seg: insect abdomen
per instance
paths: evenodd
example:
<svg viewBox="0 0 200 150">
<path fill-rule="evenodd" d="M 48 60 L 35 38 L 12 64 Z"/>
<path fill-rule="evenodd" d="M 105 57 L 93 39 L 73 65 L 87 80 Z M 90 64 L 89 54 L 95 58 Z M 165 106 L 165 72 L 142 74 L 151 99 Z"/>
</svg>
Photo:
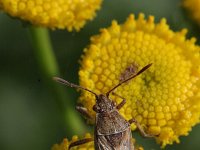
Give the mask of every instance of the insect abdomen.
<svg viewBox="0 0 200 150">
<path fill-rule="evenodd" d="M 131 129 L 129 128 L 131 127 L 127 128 L 128 129 L 124 131 L 119 133 L 108 135 L 99 135 L 97 134 L 95 138 L 96 138 L 95 141 L 95 149 L 98 150 L 134 150 L 134 146 L 131 140 L 132 136 L 131 133 Z"/>
</svg>

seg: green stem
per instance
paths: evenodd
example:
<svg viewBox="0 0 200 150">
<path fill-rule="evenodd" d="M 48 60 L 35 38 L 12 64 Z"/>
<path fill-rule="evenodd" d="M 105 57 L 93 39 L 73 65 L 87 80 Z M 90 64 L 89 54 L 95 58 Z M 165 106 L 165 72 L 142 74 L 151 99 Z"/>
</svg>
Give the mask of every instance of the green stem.
<svg viewBox="0 0 200 150">
<path fill-rule="evenodd" d="M 56 76 L 60 76 L 60 75 L 57 62 L 52 48 L 49 36 L 48 30 L 44 28 L 36 27 L 30 27 L 29 29 L 31 37 L 31 41 L 32 43 L 35 56 L 38 63 L 41 74 L 46 82 L 48 86 L 55 95 L 55 99 L 59 106 L 60 106 L 66 125 L 66 131 L 68 136 L 71 136 L 75 134 L 83 134 L 85 127 L 79 116 L 73 107 L 73 106 L 69 97 L 63 87 L 56 83 L 52 80 L 52 77 Z"/>
</svg>

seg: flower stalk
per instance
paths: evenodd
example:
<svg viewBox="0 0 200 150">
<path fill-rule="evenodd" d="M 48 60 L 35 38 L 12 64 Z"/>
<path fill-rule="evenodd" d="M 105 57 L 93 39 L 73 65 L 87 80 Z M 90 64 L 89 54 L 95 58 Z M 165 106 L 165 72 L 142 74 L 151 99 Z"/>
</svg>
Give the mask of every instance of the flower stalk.
<svg viewBox="0 0 200 150">
<path fill-rule="evenodd" d="M 62 115 L 63 113 L 63 118 L 66 125 L 66 132 L 69 137 L 70 137 L 75 134 L 83 134 L 85 129 L 83 123 L 73 107 L 73 105 L 70 100 L 70 98 L 66 91 L 64 91 L 64 88 L 57 83 L 52 80 L 52 77 L 56 76 L 60 76 L 59 68 L 53 50 L 50 40 L 48 30 L 45 28 L 31 26 L 29 29 L 30 33 L 30 39 L 32 43 L 34 54 L 40 70 L 42 76 L 48 86 L 54 95 L 56 101 L 60 108 Z"/>
</svg>

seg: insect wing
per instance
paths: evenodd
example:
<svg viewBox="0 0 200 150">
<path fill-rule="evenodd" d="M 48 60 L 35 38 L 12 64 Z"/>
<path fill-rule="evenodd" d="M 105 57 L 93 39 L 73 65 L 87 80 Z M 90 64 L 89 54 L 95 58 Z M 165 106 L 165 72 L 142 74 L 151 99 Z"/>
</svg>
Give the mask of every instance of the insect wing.
<svg viewBox="0 0 200 150">
<path fill-rule="evenodd" d="M 111 112 L 103 114 L 101 113 L 97 113 L 96 119 L 96 123 L 97 133 L 99 135 L 108 135 L 122 132 L 126 130 L 130 125 L 119 113 L 116 109 Z"/>
<path fill-rule="evenodd" d="M 134 146 L 131 139 L 132 138 L 131 131 L 130 127 L 128 128 L 126 128 L 128 129 L 124 131 L 119 133 L 108 135 L 99 135 L 95 134 L 95 150 L 134 150 Z"/>
<path fill-rule="evenodd" d="M 95 150 L 134 150 L 134 148 L 131 138 L 132 140 L 132 136 L 129 122 L 128 122 L 119 114 L 118 110 L 114 109 L 112 112 L 106 113 L 97 113 L 96 116 L 95 138 Z"/>
</svg>

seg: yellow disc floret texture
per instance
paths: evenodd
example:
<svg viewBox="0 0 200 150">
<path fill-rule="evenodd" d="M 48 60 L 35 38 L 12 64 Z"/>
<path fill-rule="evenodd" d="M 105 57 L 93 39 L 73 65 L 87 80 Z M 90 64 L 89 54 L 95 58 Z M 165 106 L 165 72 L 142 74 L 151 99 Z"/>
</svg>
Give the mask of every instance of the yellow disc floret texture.
<svg viewBox="0 0 200 150">
<path fill-rule="evenodd" d="M 157 135 L 156 140 L 164 146 L 167 144 L 172 144 L 174 141 L 179 142 L 179 136 L 188 134 L 192 127 L 199 122 L 200 112 L 200 84 L 199 80 L 200 76 L 200 47 L 195 44 L 195 38 L 190 39 L 186 39 L 186 28 L 179 32 L 175 32 L 169 29 L 164 18 L 158 24 L 154 23 L 154 17 L 150 15 L 149 19 L 145 19 L 143 14 L 140 14 L 137 20 L 134 15 L 130 15 L 124 23 L 120 25 L 114 20 L 109 28 L 101 29 L 101 34 L 91 37 L 91 44 L 84 50 L 85 54 L 82 56 L 81 67 L 79 73 L 80 81 L 80 85 L 85 87 L 97 93 L 106 93 L 114 86 L 119 83 L 121 77 L 131 71 L 130 66 L 137 66 L 138 70 L 148 64 L 152 63 L 151 67 L 143 73 L 134 79 L 122 85 L 115 90 L 115 93 L 126 99 L 126 104 L 120 109 L 120 113 L 127 119 L 135 118 L 143 126 L 145 131 L 150 134 Z M 80 101 L 89 111 L 94 117 L 95 113 L 92 108 L 95 103 L 95 97 L 86 91 L 82 91 Z M 115 100 L 119 104 L 122 100 L 115 96 L 111 95 L 111 99 Z M 132 129 L 136 128 L 132 125 Z"/>
<path fill-rule="evenodd" d="M 183 0 L 183 6 L 187 9 L 191 16 L 198 24 L 200 27 L 200 0 Z"/>
<path fill-rule="evenodd" d="M 0 9 L 4 10 L 6 12 L 10 15 L 14 17 L 19 17 L 19 18 L 24 20 L 29 21 L 33 24 L 41 26 L 48 27 L 54 29 L 54 28 L 65 29 L 65 28 L 71 31 L 74 29 L 78 31 L 82 27 L 83 27 L 87 20 L 92 20 L 95 15 L 95 11 L 100 8 L 100 5 L 102 0 L 0 0 Z"/>
</svg>

